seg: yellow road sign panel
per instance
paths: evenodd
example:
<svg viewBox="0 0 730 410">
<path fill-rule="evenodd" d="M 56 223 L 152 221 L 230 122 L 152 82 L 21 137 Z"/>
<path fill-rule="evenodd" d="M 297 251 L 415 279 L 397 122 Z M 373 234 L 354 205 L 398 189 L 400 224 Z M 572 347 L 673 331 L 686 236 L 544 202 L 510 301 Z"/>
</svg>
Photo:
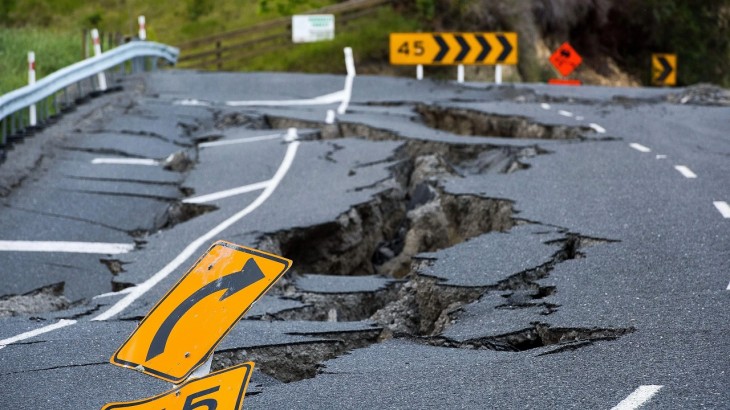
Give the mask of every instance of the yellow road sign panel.
<svg viewBox="0 0 730 410">
<path fill-rule="evenodd" d="M 661 86 L 672 86 L 676 85 L 677 65 L 677 59 L 676 54 L 652 54 L 652 83 Z"/>
<path fill-rule="evenodd" d="M 390 33 L 390 62 L 394 65 L 456 65 L 460 64 L 469 65 L 492 65 L 496 64 L 513 65 L 518 63 L 518 42 L 517 33 Z"/>
<path fill-rule="evenodd" d="M 254 362 L 248 362 L 197 379 L 193 379 L 172 390 L 154 397 L 128 402 L 108 403 L 101 410 L 115 410 L 119 409 L 134 410 L 155 410 L 166 409 L 170 410 L 177 409 L 183 410 L 224 409 L 242 409 L 245 394 L 254 366 Z"/>
<path fill-rule="evenodd" d="M 221 340 L 242 317 L 252 304 L 270 288 L 291 266 L 291 260 L 257 250 L 218 240 L 208 250 L 171 290 L 156 304 L 127 340 L 112 357 L 110 361 L 119 366 L 132 368 L 173 383 L 179 383 L 184 380 L 198 367 L 204 363 Z"/>
</svg>

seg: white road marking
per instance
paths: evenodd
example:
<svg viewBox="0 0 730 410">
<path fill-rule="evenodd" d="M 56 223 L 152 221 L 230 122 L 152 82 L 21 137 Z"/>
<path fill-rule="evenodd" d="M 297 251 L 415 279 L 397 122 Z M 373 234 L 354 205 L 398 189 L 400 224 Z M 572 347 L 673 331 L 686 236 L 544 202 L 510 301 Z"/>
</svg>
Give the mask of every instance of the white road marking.
<svg viewBox="0 0 730 410">
<path fill-rule="evenodd" d="M 639 408 L 651 399 L 663 386 L 661 385 L 644 385 L 639 387 L 627 397 L 610 410 L 631 410 Z"/>
<path fill-rule="evenodd" d="M 730 218 L 730 206 L 727 202 L 723 201 L 714 201 L 713 203 L 714 205 L 721 214 L 726 219 Z"/>
<path fill-rule="evenodd" d="M 74 320 L 62 319 L 60 321 L 54 324 L 45 326 L 31 331 L 25 332 L 15 336 L 8 338 L 0 340 L 0 350 L 8 345 L 24 340 L 49 332 L 58 329 L 74 324 L 78 321 Z"/>
<path fill-rule="evenodd" d="M 173 102 L 173 105 L 194 106 L 203 106 L 208 107 L 213 105 L 209 102 L 195 99 L 182 99 L 184 100 L 180 100 Z"/>
<path fill-rule="evenodd" d="M 326 115 L 325 122 L 327 124 L 332 124 L 334 123 L 336 118 L 334 110 L 328 110 Z"/>
<path fill-rule="evenodd" d="M 31 252 L 50 252 L 73 253 L 104 254 L 120 254 L 129 252 L 135 248 L 135 244 L 121 243 L 76 242 L 58 241 L 18 241 L 0 240 L 0 251 Z"/>
<path fill-rule="evenodd" d="M 641 152 L 651 152 L 651 149 L 647 147 L 637 143 L 631 143 L 628 145 L 632 148 Z"/>
<path fill-rule="evenodd" d="M 578 121 L 581 121 L 585 118 L 581 116 L 577 116 L 574 118 Z"/>
<path fill-rule="evenodd" d="M 277 134 L 273 134 L 253 137 L 214 141 L 201 143 L 197 146 L 200 148 L 207 148 L 221 146 L 231 145 L 244 143 L 248 143 L 261 141 L 278 139 L 282 138 L 282 134 L 281 133 Z"/>
<path fill-rule="evenodd" d="M 185 199 L 181 202 L 188 203 L 202 203 L 209 202 L 257 190 L 264 189 L 272 182 L 268 180 L 239 187 L 217 192 L 200 196 Z"/>
<path fill-rule="evenodd" d="M 676 165 L 674 168 L 684 176 L 691 179 L 693 178 L 697 178 L 697 175 L 691 170 L 686 166 L 682 165 Z"/>
<path fill-rule="evenodd" d="M 92 164 L 104 164 L 127 165 L 136 165 L 153 166 L 157 166 L 160 164 L 159 161 L 153 159 L 139 158 L 96 158 L 91 161 Z"/>
<path fill-rule="evenodd" d="M 666 159 L 667 157 L 667 155 L 657 154 L 656 157 L 656 159 Z"/>
<path fill-rule="evenodd" d="M 546 103 L 541 103 L 540 105 L 542 109 L 546 110 L 550 110 L 551 108 L 550 104 Z"/>
<path fill-rule="evenodd" d="M 344 90 L 343 90 L 309 99 L 283 100 L 234 101 L 227 101 L 225 104 L 229 106 L 297 106 L 320 105 L 325 105 L 343 102 L 346 95 Z"/>
<path fill-rule="evenodd" d="M 567 117 L 573 117 L 574 114 L 571 112 L 563 110 L 559 110 L 558 113 L 559 115 Z"/>
<path fill-rule="evenodd" d="M 295 158 L 300 142 L 295 141 L 289 144 L 283 161 L 270 182 L 259 196 L 250 204 L 242 210 L 227 219 L 191 243 L 169 263 L 159 271 L 145 281 L 133 287 L 129 293 L 105 311 L 90 320 L 99 321 L 107 320 L 118 314 L 184 263 L 197 252 L 199 248 L 207 244 L 222 232 L 262 205 L 273 193 L 289 170 Z"/>
<path fill-rule="evenodd" d="M 351 97 L 354 79 L 356 75 L 352 50 L 349 46 L 344 48 L 346 71 L 347 69 L 347 75 L 345 84 L 345 88 L 343 91 L 344 95 L 341 103 L 337 110 L 338 114 L 342 115 L 346 113 Z"/>
<path fill-rule="evenodd" d="M 599 133 L 605 133 L 606 131 L 606 129 L 599 125 L 595 123 L 591 123 L 590 122 L 589 127 L 593 129 Z"/>
<path fill-rule="evenodd" d="M 132 291 L 133 287 L 129 287 L 123 289 L 119 291 L 109 292 L 102 294 L 97 295 L 91 298 L 94 299 L 98 299 L 112 296 L 116 296 L 126 294 Z"/>
</svg>

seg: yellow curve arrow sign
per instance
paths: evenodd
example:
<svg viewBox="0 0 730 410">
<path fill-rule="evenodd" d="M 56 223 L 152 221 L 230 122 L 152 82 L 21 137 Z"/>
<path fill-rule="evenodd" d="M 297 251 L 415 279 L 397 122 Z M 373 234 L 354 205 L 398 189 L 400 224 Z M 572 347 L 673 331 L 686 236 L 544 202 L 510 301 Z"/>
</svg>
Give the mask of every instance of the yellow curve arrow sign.
<svg viewBox="0 0 730 410">
<path fill-rule="evenodd" d="M 127 340 L 111 358 L 113 364 L 138 370 L 150 375 L 178 384 L 205 362 L 222 339 L 243 316 L 253 303 L 267 291 L 291 266 L 290 260 L 274 255 L 219 240 L 214 244 L 163 298 L 152 309 Z"/>
</svg>

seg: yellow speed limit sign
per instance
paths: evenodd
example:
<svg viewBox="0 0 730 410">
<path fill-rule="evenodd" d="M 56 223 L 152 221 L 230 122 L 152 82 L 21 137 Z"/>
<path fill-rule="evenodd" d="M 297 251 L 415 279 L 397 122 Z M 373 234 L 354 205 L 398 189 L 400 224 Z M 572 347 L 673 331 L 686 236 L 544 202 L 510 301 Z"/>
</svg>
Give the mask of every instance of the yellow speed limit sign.
<svg viewBox="0 0 730 410">
<path fill-rule="evenodd" d="M 390 62 L 394 65 L 491 65 L 498 64 L 513 65 L 518 63 L 517 46 L 517 33 L 390 33 Z"/>
<path fill-rule="evenodd" d="M 254 366 L 254 362 L 247 362 L 197 379 L 193 379 L 168 392 L 153 397 L 130 402 L 124 402 L 110 403 L 104 406 L 101 410 L 145 410 L 174 409 L 187 410 L 242 409 L 245 394 Z"/>
</svg>

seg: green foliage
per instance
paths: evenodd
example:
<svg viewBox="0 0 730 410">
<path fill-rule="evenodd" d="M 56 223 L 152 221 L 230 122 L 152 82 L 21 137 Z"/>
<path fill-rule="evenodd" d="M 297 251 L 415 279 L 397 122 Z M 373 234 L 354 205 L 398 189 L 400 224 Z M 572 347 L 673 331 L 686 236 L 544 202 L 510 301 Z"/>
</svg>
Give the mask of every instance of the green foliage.
<svg viewBox="0 0 730 410">
<path fill-rule="evenodd" d="M 0 70 L 3 74 L 0 78 L 0 95 L 13 90 L 27 84 L 27 54 L 30 50 L 36 53 L 36 77 L 39 79 L 57 70 L 74 63 L 80 58 L 79 40 L 77 34 L 68 32 L 50 32 L 45 30 L 27 29 L 2 29 L 0 33 Z"/>
<path fill-rule="evenodd" d="M 417 30 L 419 25 L 416 20 L 396 14 L 389 10 L 382 10 L 370 18 L 354 21 L 348 24 L 346 29 L 338 29 L 334 40 L 321 42 L 298 44 L 288 48 L 286 52 L 277 51 L 257 54 L 257 56 L 246 61 L 244 66 L 246 71 L 290 71 L 320 73 L 345 73 L 343 48 L 348 46 L 353 48 L 357 64 L 384 62 L 388 61 L 389 39 L 389 32 L 404 32 Z"/>
<path fill-rule="evenodd" d="M 187 0 L 186 5 L 187 12 L 188 18 L 192 21 L 196 21 L 202 17 L 207 15 L 211 13 L 214 8 L 214 4 L 213 0 Z"/>
<path fill-rule="evenodd" d="M 415 5 L 418 16 L 421 19 L 428 22 L 432 22 L 435 16 L 436 12 L 436 0 L 415 0 Z"/>
</svg>

